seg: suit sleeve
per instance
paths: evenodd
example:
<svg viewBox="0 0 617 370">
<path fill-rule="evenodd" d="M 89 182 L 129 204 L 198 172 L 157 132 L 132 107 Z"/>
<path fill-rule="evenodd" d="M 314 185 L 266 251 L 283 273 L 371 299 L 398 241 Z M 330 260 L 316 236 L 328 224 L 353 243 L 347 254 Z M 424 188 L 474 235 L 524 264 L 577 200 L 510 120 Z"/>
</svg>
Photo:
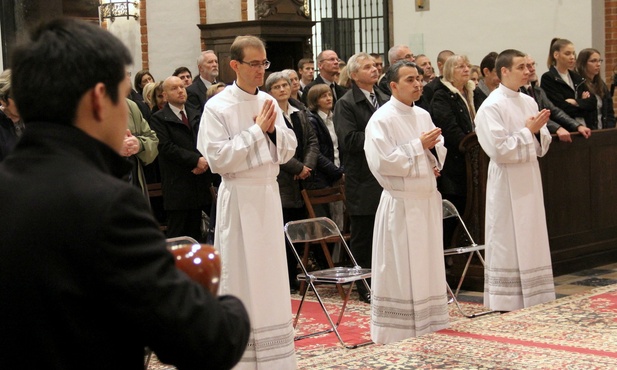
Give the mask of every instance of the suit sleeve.
<svg viewBox="0 0 617 370">
<path fill-rule="evenodd" d="M 143 337 L 145 342 L 163 362 L 172 363 L 180 369 L 204 367 L 213 368 L 231 368 L 242 357 L 249 335 L 249 321 L 247 313 L 240 301 L 232 296 L 215 297 L 176 268 L 172 256 L 166 249 L 164 236 L 159 232 L 144 200 L 133 188 L 119 193 L 109 209 L 101 215 L 101 231 L 99 236 L 98 257 L 91 274 L 93 278 L 103 280 L 98 293 L 108 301 L 115 317 L 123 317 L 127 324 Z"/>
</svg>

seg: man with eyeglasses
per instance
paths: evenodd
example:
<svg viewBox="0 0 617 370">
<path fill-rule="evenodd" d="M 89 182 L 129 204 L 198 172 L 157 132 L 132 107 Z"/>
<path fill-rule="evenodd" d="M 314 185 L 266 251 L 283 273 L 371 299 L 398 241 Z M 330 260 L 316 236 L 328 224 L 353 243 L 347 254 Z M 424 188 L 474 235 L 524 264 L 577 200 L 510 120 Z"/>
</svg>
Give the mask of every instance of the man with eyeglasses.
<svg viewBox="0 0 617 370">
<path fill-rule="evenodd" d="M 206 157 L 212 171 L 221 175 L 222 181 L 218 190 L 215 239 L 215 247 L 221 252 L 222 262 L 221 294 L 235 293 L 246 305 L 251 321 L 251 335 L 245 354 L 236 369 L 295 369 L 294 331 L 290 304 L 291 300 L 284 241 L 282 208 L 277 179 L 280 165 L 290 160 L 295 154 L 297 140 L 293 130 L 286 126 L 282 112 L 273 96 L 259 90 L 259 86 L 263 85 L 266 69 L 270 66 L 263 41 L 254 36 L 238 36 L 232 44 L 230 52 L 230 66 L 236 74 L 235 82 L 206 102 L 197 141 L 198 150 Z"/>
<path fill-rule="evenodd" d="M 389 65 L 393 65 L 397 62 L 401 60 L 407 60 L 411 62 L 415 62 L 415 57 L 413 53 L 410 48 L 406 45 L 395 45 L 389 49 L 388 54 L 388 61 Z M 387 78 L 381 78 L 378 86 L 381 91 L 389 96 L 391 95 L 391 91 Z"/>
<path fill-rule="evenodd" d="M 529 83 L 521 87 L 520 91 L 534 98 L 540 110 L 547 109 L 550 111 L 550 117 L 547 126 L 551 134 L 556 134 L 561 142 L 572 142 L 572 140 L 570 132 L 580 132 L 583 137 L 588 138 L 591 134 L 591 129 L 573 119 L 566 113 L 551 102 L 544 91 L 538 83 L 538 77 L 536 73 L 536 62 L 531 56 L 527 55 L 526 60 L 526 65 L 529 72 Z"/>
<path fill-rule="evenodd" d="M 340 68 L 339 64 L 340 60 L 336 52 L 332 50 L 325 50 L 318 54 L 317 58 L 319 71 L 319 74 L 314 81 L 307 85 L 304 89 L 302 96 L 305 104 L 306 104 L 306 97 L 311 87 L 317 84 L 326 84 L 330 86 L 333 96 L 333 103 L 335 104 L 337 100 L 341 98 L 347 91 L 347 89 L 337 84 L 334 77 L 340 72 Z"/>
</svg>

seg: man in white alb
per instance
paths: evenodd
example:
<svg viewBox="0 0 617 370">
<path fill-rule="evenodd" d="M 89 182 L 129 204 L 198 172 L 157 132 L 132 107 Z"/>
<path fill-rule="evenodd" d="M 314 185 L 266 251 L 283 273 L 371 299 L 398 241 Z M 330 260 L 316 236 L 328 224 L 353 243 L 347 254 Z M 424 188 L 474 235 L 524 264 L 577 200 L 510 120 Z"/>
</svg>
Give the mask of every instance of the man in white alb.
<svg viewBox="0 0 617 370">
<path fill-rule="evenodd" d="M 555 294 L 538 158 L 546 154 L 552 138 L 546 125 L 551 111 L 544 109 L 538 113 L 538 104 L 530 97 L 519 92 L 520 86 L 526 85 L 530 73 L 526 65 L 526 54 L 509 48 L 498 55 L 495 68 L 501 83 L 482 104 L 475 119 L 476 131 L 480 145 L 490 158 L 487 186 L 485 228 L 486 260 L 484 305 L 496 311 L 511 311 L 556 299 Z"/>
<path fill-rule="evenodd" d="M 296 363 L 291 308 L 291 301 L 284 240 L 282 210 L 277 181 L 279 166 L 293 157 L 297 144 L 294 132 L 286 126 L 282 113 L 273 97 L 257 89 L 263 84 L 265 71 L 271 63 L 266 59 L 265 45 L 259 38 L 252 36 L 238 36 L 230 48 L 230 65 L 237 77 L 235 83 L 207 101 L 202 117 L 197 146 L 207 159 L 212 171 L 222 176 L 222 182 L 218 190 L 215 247 L 220 251 L 222 260 L 221 294 L 233 293 L 245 303 L 251 322 L 251 334 L 246 351 L 236 369 L 296 369 Z"/>
<path fill-rule="evenodd" d="M 387 76 L 392 94 L 391 100 L 374 113 L 365 130 L 364 148 L 369 168 L 383 189 L 375 219 L 373 238 L 372 266 L 371 339 L 377 343 L 388 343 L 433 332 L 447 327 L 449 322 L 446 292 L 445 268 L 443 258 L 442 231 L 442 198 L 436 187 L 436 179 L 447 155 L 440 129 L 435 127 L 428 112 L 414 105 L 421 95 L 422 81 L 415 64 L 407 60 L 402 60 L 391 66 Z M 430 152 L 433 148 L 437 157 Z"/>
</svg>

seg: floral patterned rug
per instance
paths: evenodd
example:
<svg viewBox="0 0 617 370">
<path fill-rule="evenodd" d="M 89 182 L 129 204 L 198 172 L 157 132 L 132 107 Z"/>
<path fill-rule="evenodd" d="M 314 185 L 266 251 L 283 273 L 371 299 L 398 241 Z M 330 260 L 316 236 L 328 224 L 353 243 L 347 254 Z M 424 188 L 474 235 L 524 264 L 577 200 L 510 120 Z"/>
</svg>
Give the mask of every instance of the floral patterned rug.
<svg viewBox="0 0 617 370">
<path fill-rule="evenodd" d="M 371 345 L 357 349 L 348 350 L 339 345 L 333 334 L 327 334 L 334 339 L 334 344 L 304 342 L 310 339 L 295 342 L 300 369 L 447 369 L 604 369 L 617 368 L 617 285 L 611 285 L 525 309 L 504 314 L 494 314 L 468 319 L 461 316 L 454 306 L 450 304 L 451 328 L 431 334 L 387 345 Z M 356 301 L 349 306 L 349 322 L 358 330 L 364 331 L 359 339 L 367 339 L 370 306 Z M 464 304 L 464 310 L 483 310 L 480 305 Z M 306 320 L 298 329 L 315 324 Z M 328 298 L 329 304 L 333 304 L 333 298 Z"/>
</svg>

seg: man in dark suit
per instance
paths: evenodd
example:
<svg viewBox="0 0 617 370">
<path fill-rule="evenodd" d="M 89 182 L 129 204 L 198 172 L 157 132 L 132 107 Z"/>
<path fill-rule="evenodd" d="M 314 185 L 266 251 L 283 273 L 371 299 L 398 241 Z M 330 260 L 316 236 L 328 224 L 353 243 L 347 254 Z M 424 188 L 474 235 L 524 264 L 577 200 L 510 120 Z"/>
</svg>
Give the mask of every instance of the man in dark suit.
<svg viewBox="0 0 617 370">
<path fill-rule="evenodd" d="M 333 103 L 336 104 L 337 100 L 341 98 L 345 93 L 347 89 L 339 85 L 335 81 L 335 75 L 340 71 L 339 61 L 340 61 L 336 52 L 332 50 L 323 50 L 317 57 L 319 71 L 319 75 L 310 83 L 304 88 L 302 95 L 303 102 L 306 104 L 306 97 L 311 87 L 317 84 L 326 84 L 330 86 L 333 96 Z"/>
<path fill-rule="evenodd" d="M 202 210 L 209 214 L 212 200 L 209 190 L 212 175 L 206 160 L 199 152 L 196 147 L 197 137 L 201 117 L 201 113 L 186 104 L 187 97 L 183 82 L 178 77 L 172 76 L 166 79 L 163 84 L 163 93 L 167 101 L 166 105 L 152 116 L 150 123 L 151 127 L 155 130 L 159 139 L 159 164 L 162 180 L 163 198 L 164 208 L 168 214 L 167 227 L 167 237 L 173 237 L 186 235 L 201 241 L 200 229 Z"/>
<path fill-rule="evenodd" d="M 200 114 L 202 113 L 206 100 L 207 89 L 213 84 L 217 82 L 217 78 L 219 74 L 219 68 L 218 59 L 214 51 L 210 50 L 206 50 L 201 53 L 197 60 L 199 72 L 198 76 L 196 76 L 191 85 L 186 88 L 188 99 L 187 104 L 194 109 L 198 110 Z"/>
<path fill-rule="evenodd" d="M 44 23 L 12 53 L 12 93 L 17 106 L 29 108 L 19 111 L 28 128 L 14 150 L 0 165 L 0 332 L 3 338 L 0 353 L 0 369 L 101 369 L 144 368 L 144 346 L 153 349 L 161 360 L 180 369 L 231 368 L 238 362 L 245 349 L 249 334 L 248 316 L 239 300 L 229 296 L 215 297 L 178 270 L 146 201 L 137 188 L 122 179 L 130 170 L 130 165 L 120 154 L 127 126 L 128 107 L 124 99 L 132 88 L 125 68 L 133 62 L 130 53 L 120 40 L 98 26 L 71 18 Z M 53 78 L 49 76 L 72 76 L 68 78 Z"/>
<path fill-rule="evenodd" d="M 339 144 L 339 148 L 345 169 L 345 181 L 347 209 L 350 216 L 351 236 L 350 242 L 352 251 L 357 262 L 363 267 L 370 267 L 372 254 L 372 238 L 376 212 L 382 191 L 381 187 L 369 169 L 364 150 L 364 143 L 365 127 L 374 112 L 390 98 L 384 94 L 376 86 L 379 76 L 374 60 L 368 53 L 359 53 L 352 56 L 347 64 L 352 82 L 352 89 L 340 98 L 334 109 L 335 128 Z M 361 301 L 370 302 L 370 292 L 365 291 L 364 285 L 359 283 L 358 287 Z"/>
</svg>

